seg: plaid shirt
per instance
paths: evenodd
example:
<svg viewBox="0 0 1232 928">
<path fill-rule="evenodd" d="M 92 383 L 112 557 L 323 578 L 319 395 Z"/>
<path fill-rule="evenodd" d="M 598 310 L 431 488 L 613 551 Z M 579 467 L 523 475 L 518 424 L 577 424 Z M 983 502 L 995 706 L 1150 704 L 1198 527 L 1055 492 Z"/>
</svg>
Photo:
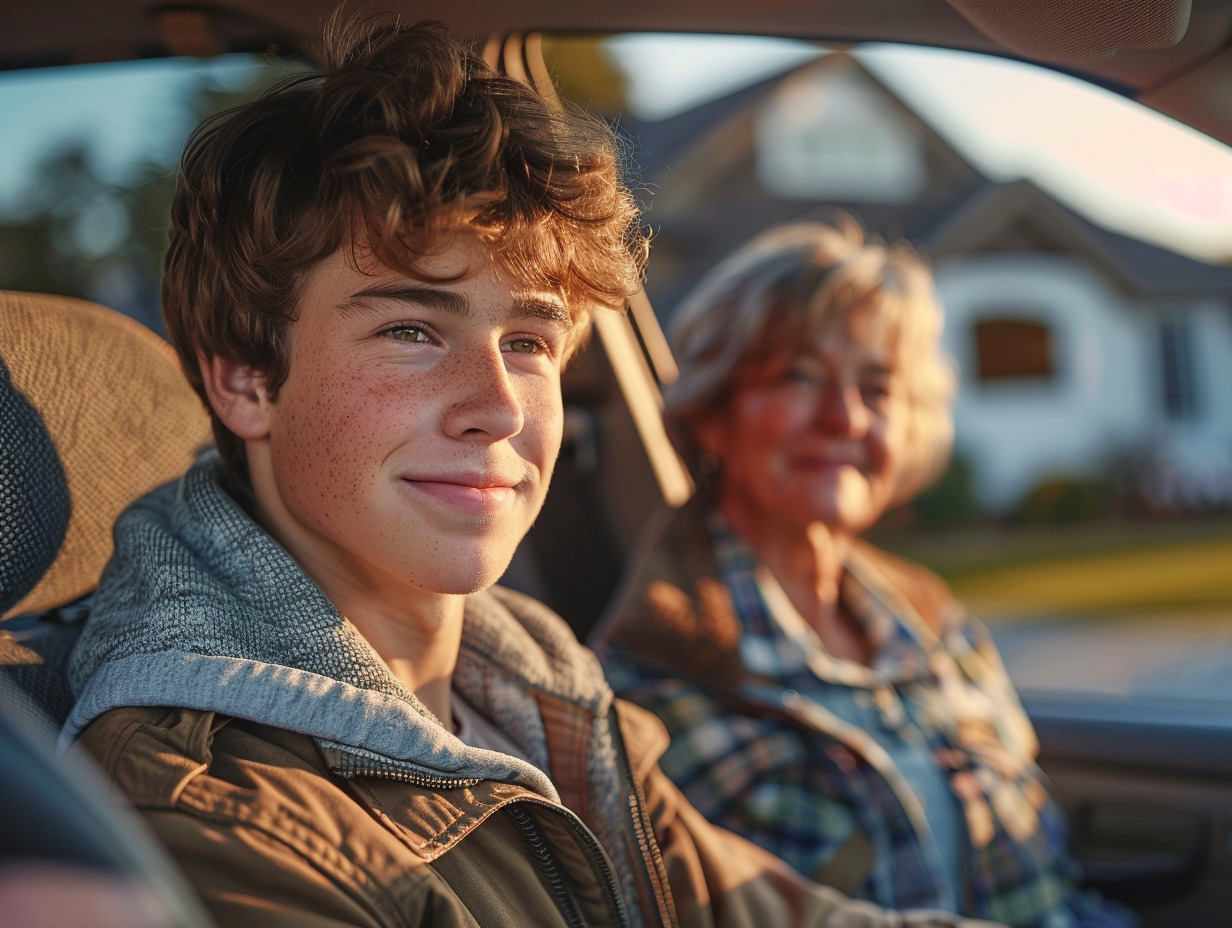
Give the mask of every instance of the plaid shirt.
<svg viewBox="0 0 1232 928">
<path fill-rule="evenodd" d="M 716 516 L 707 523 L 716 566 L 740 623 L 739 660 L 747 675 L 736 692 L 671 677 L 617 649 L 607 655 L 609 676 L 618 693 L 653 710 L 667 724 L 673 742 L 661 765 L 703 815 L 773 852 L 803 873 L 889 908 L 941 908 L 1026 928 L 1119 928 L 1134 924 L 1131 914 L 1075 889 L 1075 869 L 1067 856 L 1065 819 L 1035 763 L 1036 741 L 987 631 L 952 603 L 940 639 L 867 559 L 855 552 L 845 565 L 841 598 L 872 643 L 872 666 L 831 658 L 771 575 Z M 843 861 L 863 842 L 866 860 L 843 886 Z"/>
</svg>

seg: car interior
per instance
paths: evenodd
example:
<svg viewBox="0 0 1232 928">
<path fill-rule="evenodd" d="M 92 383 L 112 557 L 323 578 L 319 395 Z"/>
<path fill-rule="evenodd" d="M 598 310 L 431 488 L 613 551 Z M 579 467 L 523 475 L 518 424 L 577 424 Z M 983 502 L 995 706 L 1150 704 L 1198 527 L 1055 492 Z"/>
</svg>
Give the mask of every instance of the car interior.
<svg viewBox="0 0 1232 928">
<path fill-rule="evenodd" d="M 62 666 L 110 549 L 109 525 L 129 501 L 181 473 L 209 437 L 208 420 L 179 372 L 171 348 L 148 328 L 110 309 L 64 296 L 0 292 L 0 370 L 37 411 L 62 466 L 72 516 L 62 525 L 39 510 L 39 530 L 53 553 L 17 579 L 8 567 L 32 542 L 4 517 L 0 659 L 13 694 L 0 701 L 18 749 L 0 751 L 4 782 L 29 784 L 5 809 L 37 801 L 64 808 L 93 804 L 97 785 L 73 769 L 62 786 L 57 762 L 32 730 L 64 719 L 70 697 Z M 376 5 L 411 20 L 436 19 L 476 41 L 491 65 L 582 106 L 592 99 L 579 78 L 562 82 L 567 50 L 601 37 L 642 33 L 748 35 L 797 40 L 825 49 L 831 72 L 848 51 L 874 43 L 935 47 L 1037 65 L 1160 112 L 1227 146 L 1232 140 L 1232 0 L 843 0 L 594 4 L 539 0 L 504 3 L 388 0 Z M 547 601 L 584 637 L 618 584 L 626 554 L 656 510 L 685 503 L 693 487 L 660 422 L 661 390 L 676 374 L 663 329 L 674 301 L 705 266 L 749 236 L 730 216 L 766 223 L 824 214 L 830 204 L 782 199 L 773 210 L 732 197 L 728 212 L 706 213 L 704 200 L 736 175 L 719 171 L 713 147 L 736 140 L 743 113 L 775 87 L 777 73 L 659 124 L 594 108 L 631 136 L 655 238 L 647 286 L 622 313 L 599 314 L 591 345 L 565 371 L 566 435 L 548 502 L 503 581 Z M 1040 762 L 1067 808 L 1086 883 L 1134 908 L 1145 926 L 1224 924 L 1232 894 L 1232 706 L 1191 689 L 1165 694 L 1034 685 L 1074 642 L 1007 624 L 1002 644 L 1040 738 Z M 311 64 L 314 39 L 334 0 L 235 0 L 226 4 L 50 0 L 6 7 L 0 17 L 0 79 L 114 61 L 244 54 Z M 1226 261 L 1169 260 L 1092 225 L 1061 206 L 1034 206 L 1039 191 L 1022 185 L 971 197 L 961 216 L 933 217 L 919 242 L 938 260 L 976 234 L 1003 244 L 1024 233 L 1005 218 L 1033 208 L 1036 222 L 1076 243 L 1157 302 L 1180 297 L 1142 282 L 1150 266 L 1177 282 L 1210 278 L 1210 293 L 1232 293 Z M 152 849 L 122 851 L 139 827 L 109 808 L 86 842 L 67 824 L 51 846 L 2 850 L 65 857 L 89 844 L 88 862 L 123 872 L 141 872 L 173 898 L 182 892 Z M 861 217 L 881 234 L 913 234 L 912 220 L 889 202 Z M 56 463 L 23 453 L 15 466 L 36 485 Z M 945 145 L 929 142 L 933 163 L 956 163 Z M 182 924 L 204 924 L 190 900 L 178 914 Z M 1228 509 L 1221 502 L 1212 509 L 1225 531 Z M 31 492 L 5 483 L 0 498 Z M 1226 614 L 1211 620 L 1226 638 Z M 1232 321 L 1232 301 L 1216 308 Z M 1213 572 L 1232 577 L 1230 561 Z M 1046 554 L 1065 556 L 1065 541 Z"/>
</svg>

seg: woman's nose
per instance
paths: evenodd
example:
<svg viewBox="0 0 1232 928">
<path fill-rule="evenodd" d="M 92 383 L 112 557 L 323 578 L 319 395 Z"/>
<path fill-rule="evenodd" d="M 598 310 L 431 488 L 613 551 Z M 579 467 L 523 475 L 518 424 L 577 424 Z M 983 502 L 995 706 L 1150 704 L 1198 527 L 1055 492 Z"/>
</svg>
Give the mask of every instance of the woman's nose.
<svg viewBox="0 0 1232 928">
<path fill-rule="evenodd" d="M 818 425 L 828 433 L 848 437 L 860 437 L 868 430 L 870 422 L 870 414 L 859 389 L 855 384 L 845 384 L 830 382 L 820 394 L 817 415 Z"/>
</svg>

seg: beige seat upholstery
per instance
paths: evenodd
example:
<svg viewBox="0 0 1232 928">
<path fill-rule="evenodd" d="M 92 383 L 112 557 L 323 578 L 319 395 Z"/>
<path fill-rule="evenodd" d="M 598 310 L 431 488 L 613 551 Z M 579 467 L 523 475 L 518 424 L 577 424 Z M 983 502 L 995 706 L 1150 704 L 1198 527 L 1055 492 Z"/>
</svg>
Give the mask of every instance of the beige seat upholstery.
<svg viewBox="0 0 1232 928">
<path fill-rule="evenodd" d="M 41 415 L 64 467 L 71 499 L 71 520 L 57 559 L 38 585 L 8 612 L 8 616 L 47 610 L 74 601 L 94 588 L 112 550 L 111 527 L 121 510 L 143 493 L 184 473 L 198 450 L 211 439 L 208 415 L 180 372 L 177 356 L 168 344 L 147 328 L 113 311 L 78 299 L 0 291 L 0 353 L 16 387 Z"/>
<path fill-rule="evenodd" d="M 169 345 L 145 327 L 113 311 L 77 299 L 0 291 L 0 355 L 11 400 L 13 388 L 35 413 L 43 454 L 11 447 L 4 449 L 5 480 L 0 492 L 19 493 L 57 478 L 60 489 L 31 506 L 16 498 L 0 499 L 0 513 L 6 522 L 0 553 L 0 578 L 8 585 L 21 575 L 15 590 L 2 589 L 0 635 L 0 666 L 8 689 L 23 699 L 10 699 L 10 711 L 26 717 L 28 724 L 61 724 L 71 707 L 72 697 L 66 675 L 67 660 L 81 628 L 82 609 L 65 609 L 95 588 L 112 551 L 112 526 L 119 513 L 137 497 L 185 472 L 199 449 L 211 439 L 208 415 L 179 370 L 178 359 Z M 40 471 L 56 464 L 45 445 L 48 436 L 63 467 L 63 477 Z M 63 504 L 65 482 L 70 507 L 66 529 Z M 23 525 L 6 524 L 16 517 Z M 10 445 L 24 441 L 10 436 Z"/>
<path fill-rule="evenodd" d="M 209 918 L 168 859 L 134 815 L 114 803 L 86 758 L 56 758 L 51 750 L 56 723 L 62 721 L 71 700 L 64 671 L 65 661 L 81 627 L 61 608 L 93 589 L 111 551 L 111 525 L 119 511 L 140 493 L 181 473 L 209 434 L 207 417 L 179 372 L 175 355 L 158 337 L 118 314 L 79 300 L 0 292 L 0 608 L 20 615 L 0 625 L 0 822 L 0 861 L 114 876 L 145 888 L 177 928 L 209 928 Z M 82 910 L 80 924 L 89 923 L 90 914 Z"/>
</svg>

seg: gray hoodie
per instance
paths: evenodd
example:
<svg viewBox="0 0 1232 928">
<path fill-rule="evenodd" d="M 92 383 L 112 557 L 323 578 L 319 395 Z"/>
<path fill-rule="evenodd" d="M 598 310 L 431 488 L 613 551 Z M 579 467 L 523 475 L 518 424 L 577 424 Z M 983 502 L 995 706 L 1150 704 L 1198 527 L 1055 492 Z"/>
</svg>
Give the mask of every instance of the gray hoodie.
<svg viewBox="0 0 1232 928">
<path fill-rule="evenodd" d="M 559 617 L 532 599 L 498 588 L 468 596 L 454 688 L 509 736 L 529 761 L 466 745 L 453 736 L 394 676 L 362 636 L 274 539 L 258 526 L 224 488 L 225 477 L 216 451 L 207 451 L 182 479 L 153 491 L 122 514 L 115 526 L 115 553 L 100 582 L 90 616 L 70 661 L 69 676 L 77 700 L 60 738 L 64 749 L 101 713 L 123 706 L 164 706 L 216 712 L 312 736 L 333 771 L 345 777 L 372 768 L 452 781 L 489 780 L 518 783 L 556 802 L 543 724 L 532 690 L 584 706 L 598 720 L 607 720 L 613 697 L 597 661 Z M 597 837 L 610 852 L 623 846 L 612 833 L 623 826 L 617 760 L 608 723 L 596 723 L 587 760 Z M 615 859 L 616 872 L 628 875 L 631 869 Z"/>
</svg>

